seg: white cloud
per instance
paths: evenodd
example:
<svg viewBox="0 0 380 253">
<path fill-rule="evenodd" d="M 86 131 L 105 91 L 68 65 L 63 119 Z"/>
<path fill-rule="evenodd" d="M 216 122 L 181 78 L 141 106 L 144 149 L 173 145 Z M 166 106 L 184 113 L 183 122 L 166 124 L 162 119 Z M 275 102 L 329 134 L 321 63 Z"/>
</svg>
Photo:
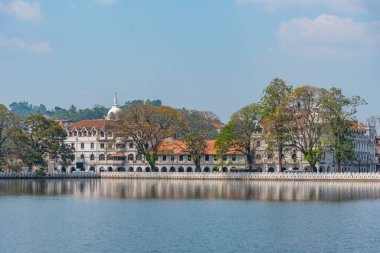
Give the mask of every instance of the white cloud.
<svg viewBox="0 0 380 253">
<path fill-rule="evenodd" d="M 116 0 L 96 0 L 97 3 L 105 5 L 111 5 L 116 3 L 118 1 Z"/>
<path fill-rule="evenodd" d="M 303 18 L 297 18 L 281 24 L 278 30 L 279 49 L 294 55 L 301 55 L 316 58 L 339 58 L 346 57 L 367 56 L 380 51 L 380 22 L 356 23 L 352 19 L 339 17 L 331 15 L 321 15 L 315 19 Z"/>
<path fill-rule="evenodd" d="M 1 13 L 12 16 L 20 20 L 38 23 L 39 22 L 43 21 L 43 16 L 39 4 L 35 2 L 31 2 L 22 0 L 13 0 L 11 1 L 7 3 L 9 4 L 0 3 L 0 15 Z"/>
<path fill-rule="evenodd" d="M 305 6 L 307 7 L 311 5 L 315 6 L 324 7 L 331 9 L 346 11 L 351 12 L 360 12 L 367 11 L 367 7 L 366 7 L 369 2 L 374 0 L 235 0 L 238 4 L 243 5 L 252 3 L 256 3 L 263 4 L 267 9 L 272 10 L 289 6 Z"/>
<path fill-rule="evenodd" d="M 53 50 L 50 44 L 51 43 L 46 41 L 42 41 L 31 43 L 29 43 L 19 38 L 13 37 L 14 38 L 9 38 L 5 36 L 2 34 L 0 34 L 0 48 L 1 48 L 13 51 L 25 51 L 37 54 L 47 54 L 51 52 Z"/>
</svg>

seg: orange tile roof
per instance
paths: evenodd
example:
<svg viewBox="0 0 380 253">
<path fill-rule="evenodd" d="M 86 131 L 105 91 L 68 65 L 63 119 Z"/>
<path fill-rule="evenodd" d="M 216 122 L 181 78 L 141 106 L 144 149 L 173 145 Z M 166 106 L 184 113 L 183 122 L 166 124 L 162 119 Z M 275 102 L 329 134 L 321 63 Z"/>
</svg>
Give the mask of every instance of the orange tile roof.
<svg viewBox="0 0 380 253">
<path fill-rule="evenodd" d="M 354 123 L 353 121 L 352 127 L 357 130 L 361 131 L 365 131 L 368 130 L 369 127 L 365 124 L 361 122 L 357 121 L 355 121 Z"/>
<path fill-rule="evenodd" d="M 190 153 L 185 149 L 187 149 L 186 144 L 184 141 L 174 140 L 165 140 L 160 144 L 158 149 L 160 154 L 186 154 Z M 215 147 L 216 140 L 207 140 L 206 142 L 206 146 L 204 152 L 204 154 L 215 155 L 217 154 L 216 145 Z M 231 147 L 227 153 L 228 154 L 240 154 L 242 153 L 236 150 L 236 149 Z"/>
<path fill-rule="evenodd" d="M 126 153 L 125 152 L 121 152 L 120 151 L 112 153 L 112 156 L 115 157 L 119 157 L 126 156 Z"/>
<path fill-rule="evenodd" d="M 66 128 L 70 133 L 75 127 L 79 132 L 82 128 L 86 128 L 89 132 L 92 128 L 96 128 L 98 130 L 104 130 L 104 129 L 106 125 L 106 120 L 104 119 L 97 119 L 95 120 L 83 120 L 72 124 L 67 126 Z"/>
</svg>

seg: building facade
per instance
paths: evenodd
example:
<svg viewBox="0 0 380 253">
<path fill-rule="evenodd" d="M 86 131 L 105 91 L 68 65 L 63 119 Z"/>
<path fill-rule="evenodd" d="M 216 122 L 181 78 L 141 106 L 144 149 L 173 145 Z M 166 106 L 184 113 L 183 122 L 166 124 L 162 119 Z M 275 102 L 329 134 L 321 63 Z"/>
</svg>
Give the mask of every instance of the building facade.
<svg viewBox="0 0 380 253">
<path fill-rule="evenodd" d="M 80 170 L 98 172 L 113 171 L 148 172 L 153 171 L 145 160 L 144 156 L 139 154 L 133 141 L 123 141 L 115 136 L 109 126 L 110 121 L 120 110 L 117 103 L 117 98 L 115 93 L 114 103 L 108 114 L 104 119 L 79 121 L 75 123 L 65 122 L 60 125 L 66 130 L 67 136 L 66 143 L 75 149 L 75 161 L 68 167 L 54 166 L 54 170 L 67 172 Z M 214 140 L 207 141 L 205 150 L 201 160 L 201 169 L 197 171 L 196 167 L 187 151 L 183 142 L 176 140 L 169 139 L 160 144 L 159 155 L 155 171 L 166 172 L 184 172 L 243 171 L 247 170 L 245 155 L 232 149 L 222 158 L 218 160 Z M 282 168 L 279 167 L 277 154 L 267 154 L 267 144 L 260 134 L 256 134 L 255 141 L 256 152 L 252 170 L 258 172 L 303 171 L 311 172 L 313 170 L 300 152 L 293 148 L 289 148 L 282 154 L 283 164 Z M 363 124 L 357 124 L 351 134 L 356 154 L 356 161 L 350 164 L 342 164 L 342 171 L 362 172 L 375 171 L 379 163 L 380 156 L 376 156 L 376 129 Z M 330 148 L 323 151 L 322 159 L 317 165 L 316 172 L 336 172 L 334 155 Z M 379 138 L 377 144 L 379 149 L 380 142 Z"/>
</svg>

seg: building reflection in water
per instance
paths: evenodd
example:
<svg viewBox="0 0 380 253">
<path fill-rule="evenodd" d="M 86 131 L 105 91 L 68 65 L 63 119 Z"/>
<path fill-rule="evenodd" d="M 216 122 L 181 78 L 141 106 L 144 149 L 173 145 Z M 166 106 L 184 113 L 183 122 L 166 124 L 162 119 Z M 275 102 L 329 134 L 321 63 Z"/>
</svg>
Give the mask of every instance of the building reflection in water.
<svg viewBox="0 0 380 253">
<path fill-rule="evenodd" d="M 245 200 L 286 201 L 342 201 L 366 199 L 375 199 L 380 198 L 380 183 L 362 182 L 289 182 L 247 181 L 207 181 L 185 180 L 157 180 L 141 179 L 137 180 L 129 179 L 85 179 L 53 180 L 0 180 L 0 196 L 31 195 L 71 195 L 81 197 L 125 199 L 176 199 Z"/>
</svg>

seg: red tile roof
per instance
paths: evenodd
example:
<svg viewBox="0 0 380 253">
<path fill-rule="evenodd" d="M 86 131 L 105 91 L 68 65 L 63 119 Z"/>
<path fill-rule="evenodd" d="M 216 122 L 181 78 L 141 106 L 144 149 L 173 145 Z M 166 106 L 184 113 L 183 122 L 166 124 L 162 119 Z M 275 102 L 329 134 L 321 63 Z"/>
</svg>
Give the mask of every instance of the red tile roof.
<svg viewBox="0 0 380 253">
<path fill-rule="evenodd" d="M 164 140 L 159 146 L 159 153 L 162 154 L 188 154 L 186 144 L 184 141 L 174 140 Z M 207 140 L 206 142 L 206 146 L 204 152 L 204 154 L 215 155 L 217 154 L 216 146 L 215 145 L 216 141 L 214 140 Z M 240 154 L 242 153 L 233 148 L 230 148 L 227 154 Z"/>
<path fill-rule="evenodd" d="M 98 119 L 94 120 L 83 120 L 72 124 L 67 126 L 66 128 L 70 133 L 75 127 L 79 132 L 82 128 L 86 128 L 90 132 L 92 128 L 96 128 L 98 130 L 104 130 L 107 121 L 104 119 Z"/>
</svg>

